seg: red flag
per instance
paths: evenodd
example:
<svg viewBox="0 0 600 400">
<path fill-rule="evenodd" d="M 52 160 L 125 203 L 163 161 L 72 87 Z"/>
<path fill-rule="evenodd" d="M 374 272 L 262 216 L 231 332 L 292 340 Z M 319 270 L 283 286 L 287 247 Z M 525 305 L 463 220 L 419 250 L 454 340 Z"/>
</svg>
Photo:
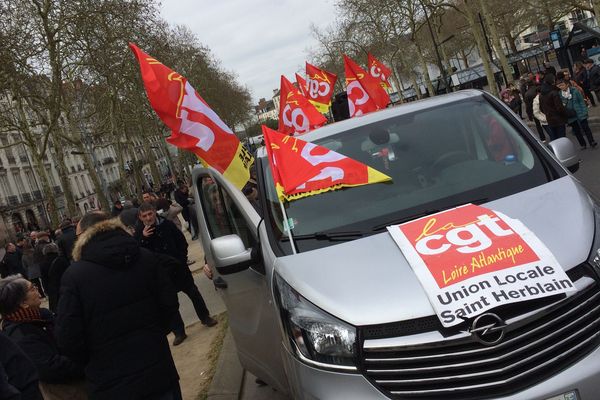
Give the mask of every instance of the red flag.
<svg viewBox="0 0 600 400">
<path fill-rule="evenodd" d="M 380 80 L 383 88 L 386 89 L 392 88 L 389 82 L 389 78 L 391 75 L 391 70 L 386 66 L 378 60 L 370 53 L 368 53 L 368 60 L 369 70 L 369 74 L 375 78 Z"/>
<path fill-rule="evenodd" d="M 305 79 L 297 73 L 295 75 L 296 79 L 296 83 L 300 91 L 303 96 L 307 97 L 307 83 Z"/>
<path fill-rule="evenodd" d="M 344 55 L 345 70 L 348 100 L 349 110 L 351 117 L 362 115 L 376 110 L 385 108 L 389 103 L 389 96 L 379 83 L 378 79 L 374 78 L 368 74 L 352 60 L 348 56 Z"/>
<path fill-rule="evenodd" d="M 301 93 L 294 85 L 282 75 L 281 80 L 279 122 L 278 131 L 289 135 L 306 133 L 325 124 L 327 120 Z"/>
<path fill-rule="evenodd" d="M 204 164 L 212 167 L 219 171 L 237 187 L 242 188 L 249 178 L 249 168 L 253 162 L 253 157 L 242 145 L 234 133 L 218 116 L 208 105 L 185 78 L 167 67 L 141 50 L 135 44 L 129 43 L 130 47 L 133 51 L 139 63 L 142 77 L 148 98 L 153 108 L 160 118 L 172 131 L 167 141 L 179 148 L 193 152 Z"/>
<path fill-rule="evenodd" d="M 262 129 L 264 134 L 265 144 L 277 191 L 280 200 L 291 200 L 345 187 L 357 186 L 392 180 L 388 176 L 362 163 L 321 146 L 279 133 L 263 125 Z"/>
<path fill-rule="evenodd" d="M 321 113 L 326 113 L 331 105 L 331 100 L 334 90 L 334 86 L 337 79 L 336 75 L 316 67 L 306 62 L 306 68 L 308 95 L 306 96 Z"/>
</svg>

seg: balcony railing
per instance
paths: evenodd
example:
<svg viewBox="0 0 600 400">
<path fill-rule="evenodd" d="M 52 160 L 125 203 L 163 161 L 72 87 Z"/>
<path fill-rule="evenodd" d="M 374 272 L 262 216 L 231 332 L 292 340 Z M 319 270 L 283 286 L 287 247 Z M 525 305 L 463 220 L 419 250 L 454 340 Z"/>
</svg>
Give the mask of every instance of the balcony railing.
<svg viewBox="0 0 600 400">
<path fill-rule="evenodd" d="M 40 190 L 37 190 L 33 191 L 33 198 L 36 200 L 41 200 L 42 198 L 42 194 Z"/>
<path fill-rule="evenodd" d="M 54 193 L 57 194 L 57 195 L 62 193 L 62 190 L 60 186 L 54 186 L 53 189 Z"/>
<path fill-rule="evenodd" d="M 7 198 L 7 202 L 9 206 L 15 206 L 19 204 L 19 201 L 18 196 L 12 195 L 14 196 L 8 196 Z"/>
<path fill-rule="evenodd" d="M 22 193 L 21 195 L 24 203 L 27 203 L 32 201 L 33 200 L 32 195 L 31 193 Z"/>
</svg>

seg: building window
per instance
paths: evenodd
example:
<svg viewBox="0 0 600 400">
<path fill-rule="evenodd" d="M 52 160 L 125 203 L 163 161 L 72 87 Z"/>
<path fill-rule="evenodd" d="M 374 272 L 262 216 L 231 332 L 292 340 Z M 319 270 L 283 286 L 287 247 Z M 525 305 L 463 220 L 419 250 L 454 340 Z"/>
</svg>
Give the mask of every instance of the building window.
<svg viewBox="0 0 600 400">
<path fill-rule="evenodd" d="M 21 176 L 19 172 L 13 172 L 13 178 L 19 194 L 21 194 L 25 193 L 25 189 Z"/>
</svg>

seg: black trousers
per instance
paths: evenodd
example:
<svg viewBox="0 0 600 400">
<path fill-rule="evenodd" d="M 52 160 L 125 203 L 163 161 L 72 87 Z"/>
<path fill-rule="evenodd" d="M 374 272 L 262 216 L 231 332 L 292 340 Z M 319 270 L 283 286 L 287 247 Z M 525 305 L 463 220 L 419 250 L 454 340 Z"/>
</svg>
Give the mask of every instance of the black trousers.
<svg viewBox="0 0 600 400">
<path fill-rule="evenodd" d="M 192 282 L 182 289 L 180 291 L 186 294 L 191 301 L 194 307 L 196 313 L 200 321 L 205 321 L 210 315 L 209 311 L 203 299 L 203 298 L 194 282 Z M 171 325 L 171 329 L 176 336 L 180 336 L 185 334 L 185 325 L 181 315 L 179 311 L 178 311 Z"/>
<path fill-rule="evenodd" d="M 534 117 L 534 120 L 537 131 L 539 136 L 542 141 L 546 140 L 546 137 L 544 131 L 540 122 L 537 118 Z"/>
<path fill-rule="evenodd" d="M 587 119 L 579 121 L 576 120 L 568 125 L 572 127 L 573 133 L 576 137 L 580 146 L 585 147 L 587 146 L 582 133 L 584 133 L 587 139 L 590 146 L 592 146 L 595 142 L 587 120 Z"/>
</svg>

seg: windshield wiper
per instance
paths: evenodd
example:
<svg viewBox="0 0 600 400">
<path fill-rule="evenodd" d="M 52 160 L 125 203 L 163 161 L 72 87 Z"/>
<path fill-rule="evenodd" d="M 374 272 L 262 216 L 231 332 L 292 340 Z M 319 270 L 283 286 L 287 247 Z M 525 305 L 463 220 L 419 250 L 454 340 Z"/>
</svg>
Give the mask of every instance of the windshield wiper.
<svg viewBox="0 0 600 400">
<path fill-rule="evenodd" d="M 312 234 L 292 235 L 294 241 L 303 240 L 317 240 L 340 241 L 346 241 L 365 236 L 365 233 L 360 231 L 333 231 L 329 232 L 316 232 Z M 280 241 L 289 241 L 289 237 L 283 237 Z"/>
<path fill-rule="evenodd" d="M 469 203 L 478 205 L 486 202 L 490 199 L 486 198 L 479 198 L 481 199 L 476 199 L 466 202 L 462 202 L 452 205 L 442 207 L 435 209 L 431 209 L 425 210 L 416 214 L 388 221 L 382 224 L 377 225 L 372 228 L 374 232 L 382 230 L 391 225 L 397 225 L 416 219 L 449 209 L 457 207 Z"/>
</svg>

